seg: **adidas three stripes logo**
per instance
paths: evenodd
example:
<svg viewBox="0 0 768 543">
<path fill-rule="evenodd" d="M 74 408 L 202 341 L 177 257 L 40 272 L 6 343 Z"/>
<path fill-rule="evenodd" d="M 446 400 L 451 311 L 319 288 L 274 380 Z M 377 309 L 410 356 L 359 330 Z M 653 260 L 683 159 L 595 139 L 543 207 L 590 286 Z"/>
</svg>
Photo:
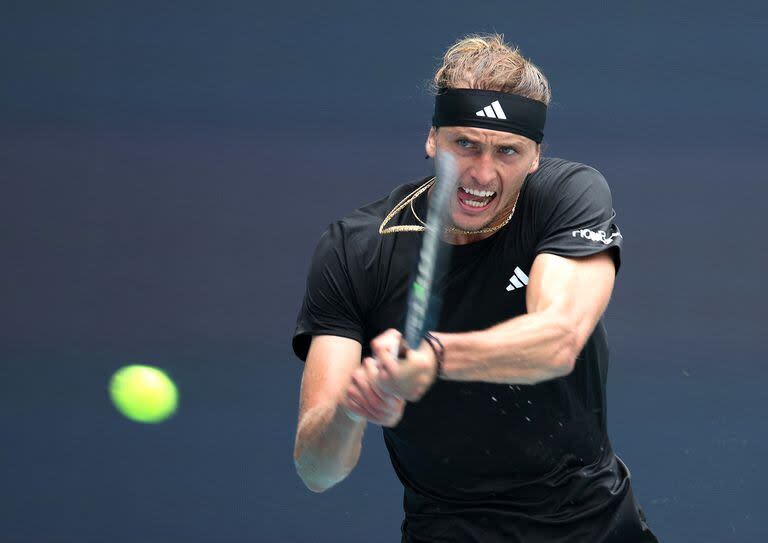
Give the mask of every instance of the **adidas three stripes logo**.
<svg viewBox="0 0 768 543">
<path fill-rule="evenodd" d="M 498 100 L 480 110 L 476 112 L 476 116 L 482 117 L 495 118 L 506 120 L 507 118 Z"/>
<path fill-rule="evenodd" d="M 527 275 L 517 266 L 514 270 L 514 274 L 509 279 L 510 284 L 506 288 L 507 291 L 512 291 L 516 289 L 522 288 L 529 284 L 529 279 Z"/>
</svg>

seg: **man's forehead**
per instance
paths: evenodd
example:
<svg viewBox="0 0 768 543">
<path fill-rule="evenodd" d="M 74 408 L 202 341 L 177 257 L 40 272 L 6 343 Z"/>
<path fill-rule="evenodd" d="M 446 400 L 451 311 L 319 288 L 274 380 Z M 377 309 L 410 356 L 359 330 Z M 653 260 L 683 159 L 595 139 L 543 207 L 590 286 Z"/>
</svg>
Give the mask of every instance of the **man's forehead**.
<svg viewBox="0 0 768 543">
<path fill-rule="evenodd" d="M 441 128 L 453 136 L 462 136 L 471 139 L 496 144 L 514 144 L 524 145 L 536 142 L 523 136 L 507 132 L 473 127 L 453 126 L 447 126 Z"/>
</svg>

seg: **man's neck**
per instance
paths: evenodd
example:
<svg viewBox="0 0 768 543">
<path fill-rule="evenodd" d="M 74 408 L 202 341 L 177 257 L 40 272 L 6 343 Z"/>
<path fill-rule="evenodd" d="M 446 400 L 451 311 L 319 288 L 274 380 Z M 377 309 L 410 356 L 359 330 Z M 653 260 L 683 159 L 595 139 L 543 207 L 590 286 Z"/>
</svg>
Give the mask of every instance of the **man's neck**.
<svg viewBox="0 0 768 543">
<path fill-rule="evenodd" d="M 492 222 L 485 226 L 477 230 L 485 230 L 490 229 L 491 231 L 474 233 L 467 231 L 459 232 L 445 231 L 442 237 L 443 241 L 455 245 L 463 245 L 477 242 L 487 238 L 494 234 L 505 225 L 508 221 L 515 208 L 516 200 L 513 204 L 504 209 Z M 460 230 L 466 230 L 456 225 L 451 226 Z"/>
</svg>

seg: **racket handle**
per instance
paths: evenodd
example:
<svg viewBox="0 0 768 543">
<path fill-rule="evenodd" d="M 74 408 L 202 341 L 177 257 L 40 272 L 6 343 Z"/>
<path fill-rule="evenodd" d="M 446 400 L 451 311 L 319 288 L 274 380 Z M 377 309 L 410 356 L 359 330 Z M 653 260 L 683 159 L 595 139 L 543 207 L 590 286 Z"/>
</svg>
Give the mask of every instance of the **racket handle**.
<svg viewBox="0 0 768 543">
<path fill-rule="evenodd" d="M 408 349 L 408 345 L 404 337 L 401 337 L 401 338 L 397 353 L 397 357 L 398 359 L 402 359 L 406 358 L 407 353 Z"/>
</svg>

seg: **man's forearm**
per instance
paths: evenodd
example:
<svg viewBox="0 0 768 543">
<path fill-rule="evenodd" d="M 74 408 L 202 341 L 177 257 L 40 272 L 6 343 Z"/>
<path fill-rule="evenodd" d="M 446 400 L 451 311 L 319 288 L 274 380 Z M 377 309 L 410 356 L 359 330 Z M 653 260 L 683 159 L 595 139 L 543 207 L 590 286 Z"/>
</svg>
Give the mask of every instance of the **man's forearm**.
<svg viewBox="0 0 768 543">
<path fill-rule="evenodd" d="M 365 420 L 353 421 L 336 402 L 318 405 L 305 413 L 299 423 L 294 453 L 294 461 L 298 474 L 311 491 L 321 492 L 333 486 L 345 478 L 352 470 L 358 461 L 361 449 L 361 442 L 366 424 Z"/>
<path fill-rule="evenodd" d="M 482 331 L 463 333 L 435 333 L 445 346 L 445 358 L 443 364 L 444 379 L 462 381 L 478 381 L 511 384 L 532 384 L 569 374 L 572 370 L 579 348 L 576 329 L 570 322 L 553 312 L 541 312 L 519 316 Z"/>
</svg>

